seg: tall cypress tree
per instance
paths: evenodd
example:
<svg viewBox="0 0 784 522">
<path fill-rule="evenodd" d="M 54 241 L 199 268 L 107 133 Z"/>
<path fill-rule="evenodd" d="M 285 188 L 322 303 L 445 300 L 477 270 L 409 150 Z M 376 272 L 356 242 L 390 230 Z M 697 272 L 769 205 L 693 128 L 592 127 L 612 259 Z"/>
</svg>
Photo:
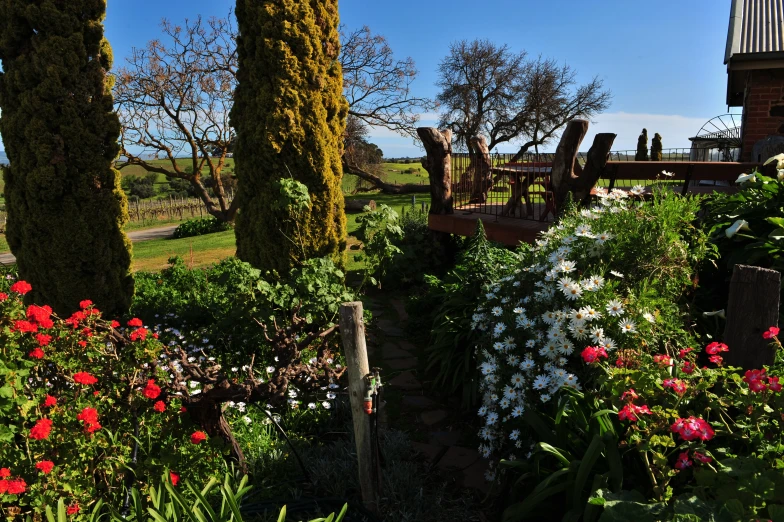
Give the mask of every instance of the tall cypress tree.
<svg viewBox="0 0 784 522">
<path fill-rule="evenodd" d="M 127 201 L 121 189 L 119 172 L 111 167 L 118 153 L 119 121 L 113 110 L 111 78 L 106 74 L 112 63 L 111 50 L 102 33 L 107 0 L 0 0 L 0 59 L 3 69 L 0 79 L 0 129 L 10 164 L 4 174 L 7 211 L 7 241 L 17 259 L 19 273 L 33 285 L 32 301 L 49 304 L 61 315 L 77 310 L 80 300 L 91 299 L 101 310 L 117 314 L 128 307 L 133 291 L 133 281 L 130 271 L 130 243 L 121 229 L 128 219 Z"/>
<path fill-rule="evenodd" d="M 236 13 L 238 21 L 238 83 L 230 119 L 237 133 L 234 157 L 238 182 L 239 213 L 236 220 L 237 256 L 263 270 L 276 270 L 283 273 L 307 258 L 329 256 L 341 263 L 345 249 L 346 225 L 341 187 L 341 150 L 347 107 L 342 91 L 342 71 L 338 59 L 339 45 L 337 0 L 237 0 Z M 290 176 L 307 186 L 311 200 L 310 208 L 294 214 L 280 210 L 281 188 L 277 181 Z"/>
</svg>

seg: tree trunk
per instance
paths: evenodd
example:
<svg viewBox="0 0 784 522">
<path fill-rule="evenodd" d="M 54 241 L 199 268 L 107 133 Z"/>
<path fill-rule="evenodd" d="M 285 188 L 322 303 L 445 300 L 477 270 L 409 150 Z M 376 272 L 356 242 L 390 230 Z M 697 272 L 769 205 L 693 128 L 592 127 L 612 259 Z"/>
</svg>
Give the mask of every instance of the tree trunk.
<svg viewBox="0 0 784 522">
<path fill-rule="evenodd" d="M 423 143 L 427 155 L 421 163 L 429 175 L 429 189 L 431 196 L 430 214 L 453 214 L 453 207 L 451 173 L 451 144 L 452 134 L 451 130 L 440 131 L 432 127 L 421 127 L 416 130 Z"/>
<path fill-rule="evenodd" d="M 779 318 L 780 283 L 781 275 L 776 271 L 753 266 L 735 265 L 730 285 L 730 291 L 727 312 L 727 321 L 724 333 L 724 342 L 730 348 L 725 357 L 728 364 L 746 369 L 760 369 L 765 365 L 772 365 L 774 361 L 775 349 L 770 340 L 763 339 L 762 334 L 771 326 L 776 326 Z"/>
<path fill-rule="evenodd" d="M 591 192 L 601 176 L 604 170 L 609 157 L 609 153 L 612 146 L 617 135 L 612 133 L 600 133 L 595 136 L 594 141 L 588 153 L 585 167 L 581 169 L 577 168 L 580 165 L 575 165 L 575 171 L 579 170 L 577 177 L 573 177 L 571 181 L 571 189 L 574 201 L 578 202 L 582 205 L 586 205 L 590 204 Z"/>
<path fill-rule="evenodd" d="M 480 136 L 475 136 L 470 139 L 470 146 L 471 152 L 469 170 L 473 170 L 473 186 L 469 203 L 477 203 L 484 204 L 487 200 L 487 193 L 492 188 L 493 182 L 491 170 L 492 166 L 488 146 L 484 137 Z"/>
<path fill-rule="evenodd" d="M 344 172 L 354 175 L 362 179 L 373 183 L 376 188 L 380 189 L 384 193 L 391 194 L 430 193 L 430 188 L 424 185 L 409 184 L 399 185 L 389 184 L 379 177 L 360 168 L 359 166 L 351 164 L 344 156 L 343 161 L 343 168 Z"/>
<path fill-rule="evenodd" d="M 554 194 L 556 210 L 559 214 L 562 210 L 563 206 L 575 178 L 574 169 L 578 150 L 590 124 L 587 120 L 576 119 L 568 123 L 557 148 L 553 163 L 551 178 L 552 189 Z"/>
</svg>

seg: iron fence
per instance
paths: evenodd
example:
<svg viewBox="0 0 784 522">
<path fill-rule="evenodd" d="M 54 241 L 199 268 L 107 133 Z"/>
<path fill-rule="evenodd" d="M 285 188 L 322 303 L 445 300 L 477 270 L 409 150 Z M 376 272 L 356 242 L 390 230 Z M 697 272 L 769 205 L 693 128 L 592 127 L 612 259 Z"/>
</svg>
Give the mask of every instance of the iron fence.
<svg viewBox="0 0 784 522">
<path fill-rule="evenodd" d="M 555 153 L 535 153 L 518 156 L 513 154 L 493 153 L 486 157 L 465 153 L 454 153 L 452 157 L 452 192 L 454 208 L 458 211 L 485 214 L 492 216 L 551 222 L 554 217 L 554 203 L 550 185 L 550 174 Z M 662 150 L 662 161 L 673 163 L 691 163 L 736 161 L 739 149 L 718 149 L 674 148 Z M 613 188 L 628 188 L 640 184 L 650 184 L 650 178 L 612 178 L 604 175 L 598 182 L 598 187 Z M 632 150 L 611 151 L 609 161 L 616 162 L 634 162 L 636 151 Z M 660 183 L 684 186 L 684 177 L 680 175 L 673 179 L 661 176 Z M 580 152 L 577 157 L 578 164 L 583 167 L 588 153 Z M 717 184 L 715 181 L 700 180 L 688 184 Z M 655 164 L 640 162 L 640 166 L 646 165 L 649 171 Z M 726 186 L 728 181 L 717 182 Z"/>
</svg>

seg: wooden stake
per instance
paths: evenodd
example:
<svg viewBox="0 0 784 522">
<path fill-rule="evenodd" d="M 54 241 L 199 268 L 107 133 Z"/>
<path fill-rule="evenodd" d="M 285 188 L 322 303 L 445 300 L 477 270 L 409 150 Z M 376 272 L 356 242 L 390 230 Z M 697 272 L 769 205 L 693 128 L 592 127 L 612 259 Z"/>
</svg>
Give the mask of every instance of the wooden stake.
<svg viewBox="0 0 784 522">
<path fill-rule="evenodd" d="M 380 488 L 379 473 L 374 469 L 373 448 L 371 441 L 371 432 L 370 417 L 364 410 L 364 399 L 368 389 L 367 377 L 370 372 L 367 354 L 363 316 L 363 306 L 361 302 L 349 302 L 341 305 L 339 323 L 347 365 L 349 384 L 349 391 L 358 461 L 359 481 L 364 507 L 373 513 L 378 514 L 378 503 Z"/>
<path fill-rule="evenodd" d="M 724 342 L 729 348 L 729 352 L 723 355 L 728 365 L 736 366 L 746 369 L 761 369 L 763 365 L 770 365 L 774 363 L 775 348 L 771 346 L 771 341 L 763 338 L 762 334 L 771 326 L 777 326 L 779 315 L 780 284 L 781 276 L 779 272 L 754 266 L 735 265 L 731 281 L 727 311 L 727 321 L 724 333 Z"/>
</svg>

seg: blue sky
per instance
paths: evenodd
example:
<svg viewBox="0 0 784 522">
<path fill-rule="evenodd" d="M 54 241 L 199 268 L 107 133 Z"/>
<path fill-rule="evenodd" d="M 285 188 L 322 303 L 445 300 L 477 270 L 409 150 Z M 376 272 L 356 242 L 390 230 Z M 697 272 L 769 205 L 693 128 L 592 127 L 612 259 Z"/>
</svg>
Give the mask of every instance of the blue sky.
<svg viewBox="0 0 784 522">
<path fill-rule="evenodd" d="M 618 133 L 614 149 L 633 149 L 641 127 L 662 134 L 665 148 L 689 146 L 688 137 L 695 134 L 708 118 L 725 113 L 726 70 L 723 61 L 731 0 L 658 0 L 654 2 L 621 0 L 483 0 L 397 0 L 393 3 L 374 0 L 340 0 L 341 21 L 350 29 L 368 25 L 375 33 L 384 35 L 397 56 L 413 58 L 420 73 L 413 87 L 417 95 L 434 97 L 438 63 L 447 55 L 450 42 L 462 39 L 487 38 L 497 43 L 507 43 L 513 51 L 526 50 L 531 55 L 549 57 L 573 66 L 584 81 L 597 74 L 613 92 L 611 108 L 597 119 L 590 131 Z M 227 16 L 235 0 L 109 0 L 106 23 L 106 33 L 114 49 L 117 65 L 121 63 L 131 50 L 158 36 L 160 19 L 165 17 L 175 22 L 200 14 L 206 16 Z M 389 156 L 420 155 L 420 150 L 409 139 L 393 136 L 382 130 L 374 130 L 372 140 Z M 421 123 L 433 125 L 434 115 L 425 114 Z"/>
</svg>

